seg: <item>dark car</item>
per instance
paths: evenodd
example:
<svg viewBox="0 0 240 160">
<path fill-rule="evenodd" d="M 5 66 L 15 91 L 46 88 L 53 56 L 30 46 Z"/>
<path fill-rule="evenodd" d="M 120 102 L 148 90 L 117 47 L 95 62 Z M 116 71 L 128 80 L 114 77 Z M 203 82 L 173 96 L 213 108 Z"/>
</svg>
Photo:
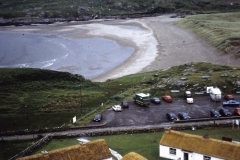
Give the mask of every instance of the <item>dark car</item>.
<svg viewBox="0 0 240 160">
<path fill-rule="evenodd" d="M 128 102 L 126 101 L 122 101 L 121 104 L 122 108 L 128 108 L 129 106 Z"/>
<path fill-rule="evenodd" d="M 177 120 L 177 118 L 176 114 L 175 114 L 172 112 L 168 112 L 166 115 L 167 119 L 171 120 L 172 121 Z"/>
<path fill-rule="evenodd" d="M 219 112 L 219 111 L 213 109 L 211 110 L 210 111 L 210 116 L 213 117 L 220 117 L 221 115 Z"/>
<path fill-rule="evenodd" d="M 161 102 L 161 100 L 159 98 L 155 97 L 154 97 L 150 99 L 152 103 L 156 104 L 160 104 Z"/>
<path fill-rule="evenodd" d="M 97 122 L 101 122 L 102 120 L 102 114 L 96 114 L 93 119 L 93 121 Z"/>
<path fill-rule="evenodd" d="M 187 120 L 191 118 L 188 114 L 184 112 L 180 112 L 179 114 L 178 112 L 178 118 L 181 120 Z"/>
<path fill-rule="evenodd" d="M 223 107 L 219 109 L 219 113 L 223 116 L 231 116 L 232 114 L 227 108 L 223 108 Z"/>
<path fill-rule="evenodd" d="M 186 101 L 188 104 L 192 104 L 194 102 L 191 91 L 185 91 L 184 96 L 186 100 Z"/>
<path fill-rule="evenodd" d="M 191 91 L 185 91 L 184 95 L 185 99 L 189 98 L 193 98 L 192 97 Z"/>
<path fill-rule="evenodd" d="M 230 106 L 228 107 L 235 106 L 233 107 L 238 106 L 240 105 L 240 102 L 233 100 L 228 100 L 230 101 L 226 101 L 222 103 L 222 106 Z"/>
<path fill-rule="evenodd" d="M 234 100 L 234 99 L 233 95 L 229 94 L 225 94 L 227 95 L 224 95 L 224 99 L 228 101 L 229 100 Z"/>
</svg>

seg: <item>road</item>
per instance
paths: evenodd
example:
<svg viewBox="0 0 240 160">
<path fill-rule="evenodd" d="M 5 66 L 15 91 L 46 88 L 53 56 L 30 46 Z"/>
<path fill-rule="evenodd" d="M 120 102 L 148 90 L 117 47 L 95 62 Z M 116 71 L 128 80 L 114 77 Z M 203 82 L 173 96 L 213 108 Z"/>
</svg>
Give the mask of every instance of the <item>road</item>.
<svg viewBox="0 0 240 160">
<path fill-rule="evenodd" d="M 58 136 L 62 136 L 66 135 L 70 137 L 70 136 L 79 137 L 84 137 L 92 135 L 98 135 L 95 133 L 102 133 L 106 132 L 111 133 L 122 131 L 120 132 L 129 132 L 129 130 L 132 130 L 133 133 L 136 133 L 137 130 L 150 130 L 148 129 L 156 130 L 164 128 L 167 129 L 178 127 L 194 127 L 194 129 L 198 129 L 197 128 L 196 126 L 209 125 L 231 124 L 233 120 L 229 119 L 225 119 L 227 120 L 215 120 L 201 122 L 197 122 L 177 123 L 173 123 L 169 122 L 153 125 L 133 126 L 110 127 L 102 128 L 88 129 L 86 130 L 82 129 L 78 129 L 63 131 L 48 133 L 44 133 L 30 134 L 22 135 L 6 136 L 2 136 L 1 139 L 4 140 L 17 140 L 32 139 L 38 137 L 39 135 L 43 136 L 51 134 L 52 135 Z"/>
</svg>

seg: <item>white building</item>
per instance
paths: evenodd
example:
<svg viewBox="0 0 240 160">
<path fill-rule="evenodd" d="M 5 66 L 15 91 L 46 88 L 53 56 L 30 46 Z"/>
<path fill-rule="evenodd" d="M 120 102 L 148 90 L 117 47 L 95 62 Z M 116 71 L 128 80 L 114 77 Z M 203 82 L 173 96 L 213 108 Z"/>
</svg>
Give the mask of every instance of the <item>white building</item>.
<svg viewBox="0 0 240 160">
<path fill-rule="evenodd" d="M 209 138 L 208 136 L 202 136 L 194 135 L 176 131 L 170 130 L 166 130 L 168 131 L 165 131 L 160 141 L 159 153 L 160 157 L 176 160 L 240 160 L 240 145 L 235 143 L 226 141 Z"/>
</svg>

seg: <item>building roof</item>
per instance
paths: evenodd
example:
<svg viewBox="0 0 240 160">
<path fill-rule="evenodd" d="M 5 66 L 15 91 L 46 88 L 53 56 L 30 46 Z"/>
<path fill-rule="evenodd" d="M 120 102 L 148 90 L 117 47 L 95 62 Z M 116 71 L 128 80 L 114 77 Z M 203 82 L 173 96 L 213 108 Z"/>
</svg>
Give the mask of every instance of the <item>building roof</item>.
<svg viewBox="0 0 240 160">
<path fill-rule="evenodd" d="M 148 97 L 149 95 L 149 93 L 145 94 L 146 93 L 137 93 L 139 94 L 135 94 L 142 97 Z"/>
<path fill-rule="evenodd" d="M 147 160 L 147 159 L 140 155 L 134 152 L 131 152 L 127 154 L 120 160 Z"/>
<path fill-rule="evenodd" d="M 186 151 L 199 153 L 205 155 L 209 156 L 214 157 L 231 160 L 235 160 L 240 159 L 240 155 L 239 153 L 240 149 L 240 145 L 235 143 L 221 140 L 214 139 L 202 136 L 194 135 L 180 132 L 172 130 L 169 130 L 165 131 L 160 141 L 160 145 L 169 146 L 169 147 L 178 148 Z"/>
<path fill-rule="evenodd" d="M 112 156 L 108 146 L 107 145 L 104 139 L 98 139 L 100 140 L 91 141 L 85 144 L 81 145 L 81 144 L 68 147 L 51 151 L 45 154 L 38 154 L 30 156 L 24 157 L 17 159 L 18 160 L 78 160 L 82 159 L 87 160 L 101 160 L 111 158 Z"/>
<path fill-rule="evenodd" d="M 191 94 L 191 91 L 186 91 L 186 94 Z"/>
</svg>

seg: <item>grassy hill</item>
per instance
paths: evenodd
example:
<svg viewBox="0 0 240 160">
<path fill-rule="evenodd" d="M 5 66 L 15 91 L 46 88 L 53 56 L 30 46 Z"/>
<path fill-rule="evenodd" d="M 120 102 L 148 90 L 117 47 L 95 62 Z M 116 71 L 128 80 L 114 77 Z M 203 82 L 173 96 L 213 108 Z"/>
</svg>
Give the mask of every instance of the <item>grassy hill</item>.
<svg viewBox="0 0 240 160">
<path fill-rule="evenodd" d="M 145 92 L 149 93 L 153 96 L 160 96 L 171 92 L 171 90 L 181 90 L 179 94 L 174 94 L 175 97 L 182 96 L 183 91 L 187 89 L 193 92 L 204 92 L 207 86 L 219 86 L 224 93 L 235 93 L 240 90 L 239 85 L 240 67 L 221 66 L 205 63 L 191 63 L 173 67 L 165 71 L 160 70 L 149 72 L 130 75 L 100 83 L 88 81 L 79 75 L 73 75 L 69 73 L 48 70 L 24 68 L 25 69 L 0 69 L 0 84 L 2 87 L 0 93 L 1 102 L 0 109 L 1 131 L 24 130 L 28 127 L 32 130 L 56 127 L 64 124 L 67 126 L 71 124 L 70 121 L 73 116 L 77 116 L 77 123 L 74 125 L 84 125 L 90 121 L 94 113 L 103 111 L 113 104 L 119 103 L 123 100 L 127 100 L 131 101 L 134 93 L 141 92 Z M 209 76 L 209 79 L 202 78 L 203 74 Z M 102 102 L 105 105 L 101 106 Z"/>
<path fill-rule="evenodd" d="M 84 117 L 89 115 L 87 114 L 92 114 L 100 109 L 102 103 L 111 103 L 111 101 L 120 100 L 122 99 L 118 97 L 114 97 L 116 94 L 125 90 L 130 86 L 135 85 L 133 81 L 126 82 L 122 85 L 114 81 L 103 83 L 94 83 L 84 78 L 80 75 L 73 75 L 69 73 L 48 70 L 24 68 L 18 69 L 12 69 L 0 68 L 0 82 L 1 88 L 0 95 L 1 99 L 0 110 L 0 119 L 2 123 L 0 125 L 1 131 L 8 131 L 17 130 L 21 131 L 27 129 L 28 124 L 30 129 L 40 129 L 61 126 L 65 123 L 69 123 L 72 116 L 77 116 L 80 120 L 81 125 L 90 121 Z"/>
<path fill-rule="evenodd" d="M 62 0 L 44 0 L 40 1 L 36 0 L 25 0 L 21 1 L 15 0 L 0 0 L 0 17 L 7 19 L 16 18 L 38 18 L 42 19 L 51 18 L 79 19 L 89 19 L 86 17 L 97 18 L 121 15 L 147 14 L 166 13 L 188 13 L 186 14 L 204 13 L 227 12 L 239 10 L 239 1 L 235 0 L 230 2 L 223 0 L 162 0 L 145 1 L 143 0 L 117 0 L 105 1 L 101 0 L 97 1 L 91 0 L 80 0 L 82 1 L 74 0 L 70 1 Z"/>
<path fill-rule="evenodd" d="M 230 13 L 207 14 L 196 15 L 187 17 L 176 23 L 183 27 L 189 28 L 195 33 L 199 36 L 206 40 L 209 43 L 217 48 L 217 49 L 226 53 L 232 54 L 235 58 L 239 58 L 240 56 L 240 22 L 239 20 L 240 12 L 234 12 Z"/>
</svg>

